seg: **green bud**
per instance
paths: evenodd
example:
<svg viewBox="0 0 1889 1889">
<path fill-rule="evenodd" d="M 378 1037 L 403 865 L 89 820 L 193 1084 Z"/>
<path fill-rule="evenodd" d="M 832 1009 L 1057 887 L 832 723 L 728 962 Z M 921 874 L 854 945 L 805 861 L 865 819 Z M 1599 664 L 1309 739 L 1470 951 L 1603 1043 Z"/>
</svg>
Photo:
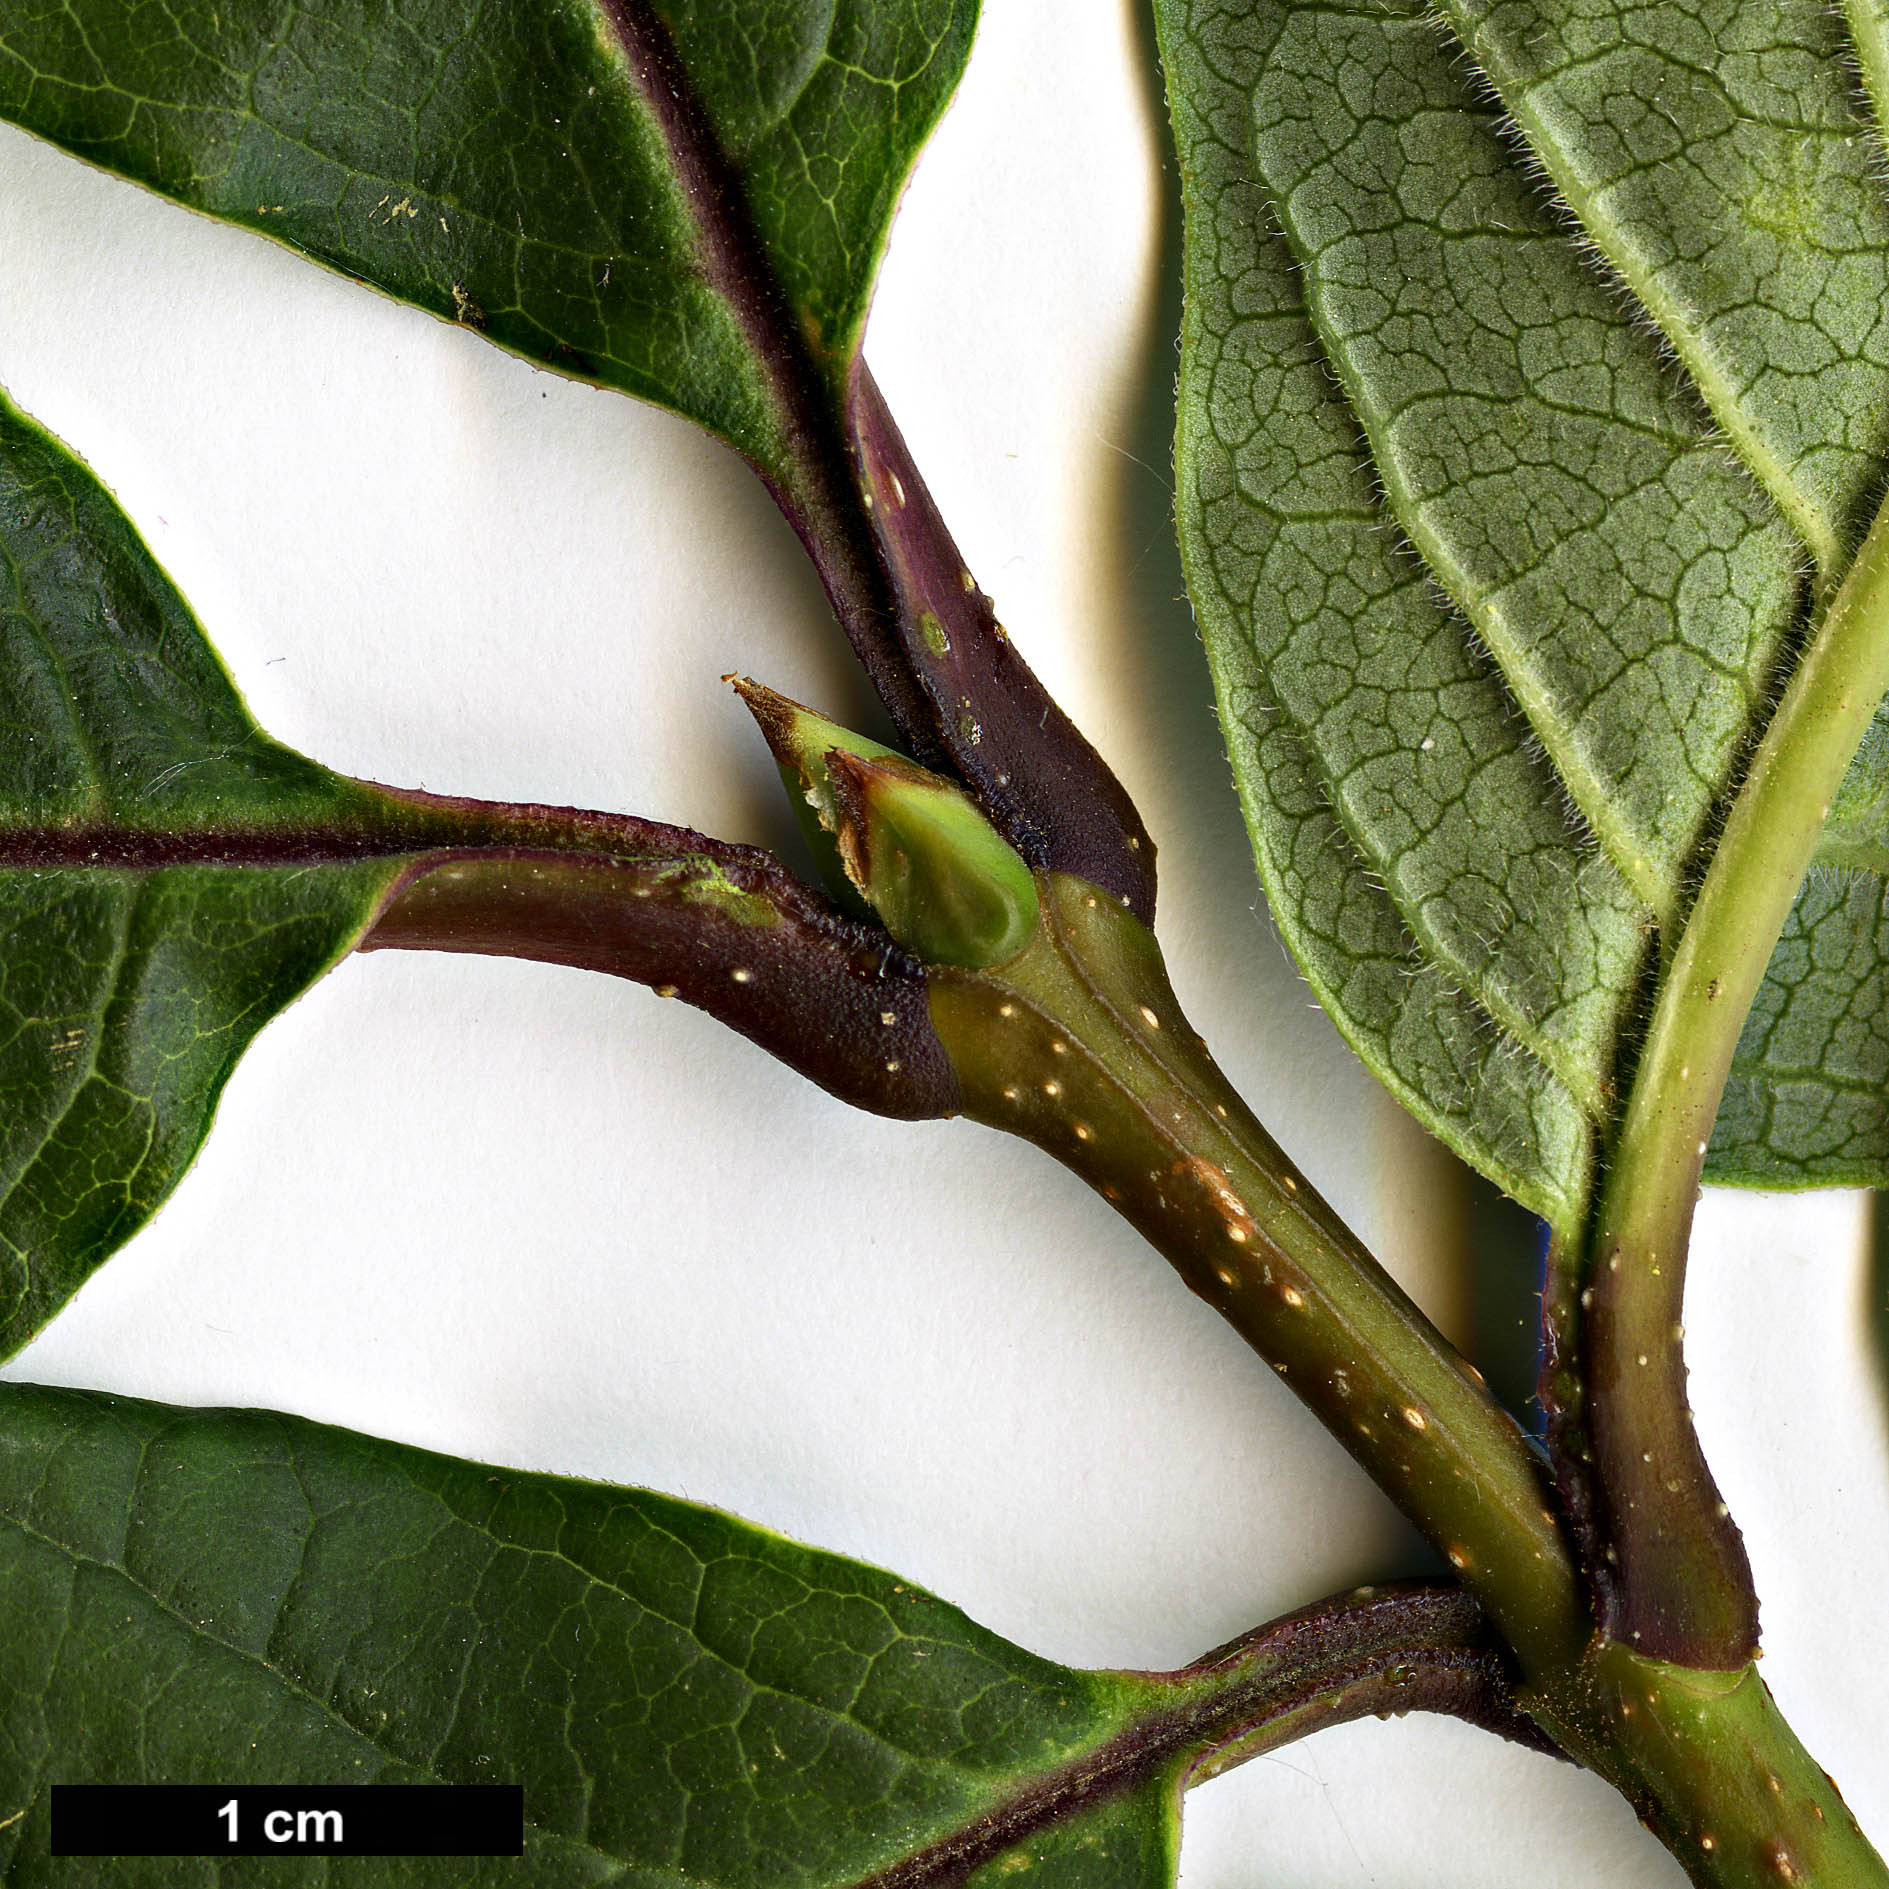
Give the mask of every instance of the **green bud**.
<svg viewBox="0 0 1889 1889">
<path fill-rule="evenodd" d="M 900 942 L 926 962 L 976 969 L 1005 961 L 1021 950 L 1036 927 L 1038 896 L 1031 870 L 961 789 L 880 744 L 870 741 L 783 697 L 745 680 L 735 684 L 767 738 L 798 811 L 803 803 L 817 821 L 816 858 L 837 862 L 852 890 Z"/>
<path fill-rule="evenodd" d="M 872 758 L 890 756 L 894 751 L 848 730 L 799 703 L 747 679 L 728 676 L 730 682 L 754 716 L 772 752 L 798 824 L 827 889 L 851 916 L 874 923 L 877 916 L 855 888 L 844 866 L 834 836 L 837 824 L 825 756 L 837 746 Z"/>
<path fill-rule="evenodd" d="M 892 934 L 924 961 L 978 969 L 1003 962 L 1019 953 L 1035 929 L 1039 898 L 1030 868 L 961 789 L 899 757 L 866 758 L 835 747 L 826 757 L 830 793 L 840 816 L 834 833 L 847 872 Z"/>
</svg>

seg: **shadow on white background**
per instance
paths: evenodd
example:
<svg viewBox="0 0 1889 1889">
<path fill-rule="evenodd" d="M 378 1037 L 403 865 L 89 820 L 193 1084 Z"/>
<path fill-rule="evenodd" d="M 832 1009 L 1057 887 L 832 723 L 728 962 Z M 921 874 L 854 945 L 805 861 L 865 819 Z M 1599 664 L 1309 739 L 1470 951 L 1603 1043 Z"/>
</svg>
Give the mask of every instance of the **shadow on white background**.
<svg viewBox="0 0 1889 1889">
<path fill-rule="evenodd" d="M 1340 1585 L 1425 1565 L 1410 1533 L 1270 1375 L 1102 1205 L 1033 1151 L 964 1124 L 892 1125 L 849 1113 L 704 1018 L 628 985 L 521 964 L 387 954 L 348 963 L 267 1033 L 234 1078 L 210 1145 L 174 1202 L 5 1374 L 186 1402 L 269 1405 L 477 1458 L 667 1488 L 902 1571 L 1039 1652 L 1086 1664 L 1171 1665 Z M 783 846 L 792 831 L 770 763 L 718 676 L 736 667 L 857 721 L 872 711 L 796 544 L 734 456 L 666 415 L 537 372 L 460 333 L 9 135 L 0 136 L 0 381 L 106 478 L 198 609 L 264 726 L 334 767 L 409 786 L 623 809 Z M 1467 1321 L 1462 1176 L 1378 1091 L 1317 1012 L 1262 915 L 1165 526 L 1173 259 L 1146 34 L 1130 12 L 1057 0 L 992 6 L 969 80 L 912 188 L 886 270 L 868 353 L 969 558 L 1023 651 L 1136 792 L 1161 847 L 1163 931 L 1182 1002 L 1291 1151 L 1448 1330 Z M 1889 1705 L 1857 1675 L 1889 1671 L 1889 1477 L 1857 1200 L 1710 1197 L 1688 1316 L 1700 1419 L 1768 1595 L 1769 1678 L 1878 1838 L 1889 1828 Z M 1448 1723 L 1415 1722 L 1334 1732 L 1218 1783 L 1192 1807 L 1188 1889 L 1674 1885 L 1679 1873 L 1597 1782 Z"/>
</svg>

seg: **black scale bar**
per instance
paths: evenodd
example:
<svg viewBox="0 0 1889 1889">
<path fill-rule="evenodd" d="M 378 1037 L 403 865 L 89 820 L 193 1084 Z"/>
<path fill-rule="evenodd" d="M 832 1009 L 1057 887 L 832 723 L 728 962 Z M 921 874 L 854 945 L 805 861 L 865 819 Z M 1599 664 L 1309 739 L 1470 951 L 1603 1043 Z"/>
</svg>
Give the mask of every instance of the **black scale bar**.
<svg viewBox="0 0 1889 1889">
<path fill-rule="evenodd" d="M 523 1850 L 523 1791 L 517 1785 L 347 1785 L 335 1787 L 234 1785 L 55 1785 L 51 1787 L 51 1855 L 56 1856 L 517 1856 Z"/>
</svg>

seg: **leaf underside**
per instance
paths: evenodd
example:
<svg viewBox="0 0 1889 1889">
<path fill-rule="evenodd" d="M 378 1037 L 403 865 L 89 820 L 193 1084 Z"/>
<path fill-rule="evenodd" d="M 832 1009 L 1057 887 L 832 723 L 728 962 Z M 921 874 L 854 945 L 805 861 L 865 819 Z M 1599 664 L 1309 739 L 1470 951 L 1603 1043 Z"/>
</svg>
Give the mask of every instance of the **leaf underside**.
<svg viewBox="0 0 1889 1889">
<path fill-rule="evenodd" d="M 130 0 L 25 0 L 0 18 L 0 115 L 196 209 L 262 232 L 536 361 L 668 405 L 726 438 L 763 469 L 782 476 L 794 453 L 782 411 L 754 294 L 784 296 L 788 327 L 836 385 L 852 361 L 889 220 L 918 149 L 950 97 L 970 48 L 975 0 L 782 0 L 761 8 L 714 0 L 456 0 L 419 8 L 330 0 L 286 8 L 270 0 L 153 9 Z M 695 175 L 677 165 L 672 90 L 644 64 L 652 45 L 680 60 L 693 102 L 711 124 L 733 177 Z M 747 272 L 756 246 L 766 255 L 760 290 Z M 731 224 L 721 199 L 744 200 Z"/>
<path fill-rule="evenodd" d="M 32 0 L 0 10 L 0 116 L 196 209 L 267 235 L 553 370 L 655 401 L 717 433 L 750 460 L 808 549 L 839 619 L 911 756 L 957 775 L 1032 866 L 1082 875 L 1152 917 L 1155 849 L 1120 786 L 1022 661 L 971 578 L 858 351 L 877 266 L 900 191 L 965 68 L 979 0 L 438 0 L 418 9 L 387 0 L 181 0 L 155 11 L 138 0 Z"/>
<path fill-rule="evenodd" d="M 1889 74 L 1882 7 L 1851 0 L 1846 21 L 1810 1 L 1449 0 L 1441 18 L 1404 0 L 1306 8 L 1269 0 L 1159 0 L 1189 215 L 1180 464 L 1183 546 L 1262 872 L 1287 941 L 1349 1039 L 1402 1099 L 1491 1177 L 1564 1229 L 1578 1221 L 1656 970 L 1797 640 L 1841 576 L 1889 466 L 1889 232 L 1869 88 Z M 655 399 L 704 423 L 791 485 L 798 441 L 784 335 L 840 393 L 898 187 L 963 67 L 974 10 L 967 0 L 799 0 L 764 10 L 626 0 L 455 0 L 417 20 L 383 5 L 143 10 L 117 0 L 35 1 L 0 23 L 0 114 L 207 212 L 261 230 L 547 364 Z M 1837 803 L 1828 846 L 1756 1006 L 1707 1172 L 1715 1180 L 1805 1183 L 1878 1179 L 1889 1167 L 1881 926 L 1865 917 L 1889 854 L 1889 723 L 1881 724 Z M 726 169 L 702 174 L 661 82 L 669 58 Z"/>
<path fill-rule="evenodd" d="M 1442 13 L 1398 0 L 1301 7 L 1274 0 L 1156 0 L 1186 204 L 1187 292 L 1177 458 L 1184 557 L 1261 872 L 1280 928 L 1348 1040 L 1408 1106 L 1485 1173 L 1565 1232 L 1579 1226 L 1650 988 L 1798 641 L 1842 576 L 1889 471 L 1889 218 L 1875 125 L 1855 89 L 1842 27 L 1821 4 L 1450 1 Z M 1889 1180 L 1889 938 L 1882 907 L 1889 726 L 1880 722 L 1853 771 L 1750 1021 L 1707 1166 L 1711 1180 L 1772 1185 Z"/>
<path fill-rule="evenodd" d="M 525 1856 L 358 1864 L 374 1881 L 772 1889 L 851 1884 L 922 1856 L 1166 1704 L 1174 1683 L 1064 1669 L 1012 1646 L 908 1582 L 667 1496 L 475 1465 L 269 1413 L 178 1410 L 87 1393 L 0 1384 L 0 1880 L 19 1889 L 74 1879 L 48 1855 L 48 1785 L 69 1782 L 513 1782 L 524 1787 Z M 1031 1880 L 1094 1889 L 1153 1889 L 1173 1881 L 1180 1776 L 1193 1754 L 1178 1750 L 1054 1824 L 1005 1847 L 971 1881 L 1032 1865 Z M 157 1885 L 184 1880 L 174 1859 L 112 1865 L 112 1882 Z M 187 1866 L 195 1883 L 251 1877 L 252 1864 Z"/>
</svg>

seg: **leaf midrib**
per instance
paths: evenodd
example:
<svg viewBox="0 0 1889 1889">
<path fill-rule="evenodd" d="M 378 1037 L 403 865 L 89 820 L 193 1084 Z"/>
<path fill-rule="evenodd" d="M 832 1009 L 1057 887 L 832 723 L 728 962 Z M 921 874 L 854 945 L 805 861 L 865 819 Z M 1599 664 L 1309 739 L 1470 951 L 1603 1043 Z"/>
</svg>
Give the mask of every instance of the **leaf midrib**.
<svg viewBox="0 0 1889 1889">
<path fill-rule="evenodd" d="M 626 77 L 668 154 L 682 204 L 695 237 L 696 263 L 702 281 L 729 312 L 763 371 L 780 420 L 790 433 L 784 445 L 806 452 L 815 420 L 809 391 L 814 371 L 753 218 L 744 182 L 718 140 L 669 33 L 646 0 L 591 0 L 596 13 L 612 32 L 621 50 Z"/>
<path fill-rule="evenodd" d="M 131 1589 L 193 1638 L 213 1645 L 262 1673 L 288 1693 L 314 1708 L 327 1722 L 361 1742 L 390 1765 L 420 1771 L 434 1783 L 451 1783 L 434 1760 L 419 1759 L 389 1748 L 330 1701 L 322 1699 L 264 1656 L 241 1646 L 192 1619 L 119 1564 L 77 1548 L 37 1528 L 14 1513 L 0 1514 L 0 1525 L 9 1526 L 75 1564 L 90 1567 Z M 448 1508 L 449 1520 L 477 1530 L 496 1551 L 554 1560 L 568 1567 L 584 1581 L 645 1610 L 687 1638 L 693 1647 L 751 1688 L 754 1693 L 810 1705 L 856 1728 L 910 1765 L 926 1762 L 897 1746 L 846 1713 L 755 1678 L 699 1639 L 693 1629 L 559 1550 L 499 1540 Z M 1093 1746 L 1043 1773 L 1038 1784 L 995 1803 L 954 1830 L 946 1830 L 916 1855 L 944 1854 L 949 1846 L 960 1845 L 966 1833 L 976 1834 L 991 1827 L 1022 1797 L 1033 1798 L 1068 1774 L 1079 1777 L 1094 1764 L 1099 1755 L 1140 1729 L 1131 1721 L 1112 1738 L 1099 1738 Z M 578 1838 L 527 1817 L 527 1826 L 545 1838 L 578 1845 L 607 1867 L 631 1870 L 653 1866 L 647 1863 L 600 1849 L 588 1835 Z M 926 1869 L 908 1875 L 908 1858 L 857 1880 L 862 1885 L 896 1882 L 916 1885 L 931 1881 L 937 1872 Z M 653 1865 L 707 1889 L 719 1889 L 718 1880 L 693 1876 L 673 1863 Z M 1223 1715 L 1233 1708 L 1218 1700 L 1185 1715 L 1188 1726 L 1211 1717 L 1216 1703 Z M 988 1777 L 943 1759 L 936 1761 L 975 1787 Z M 61 1620 L 61 1648 L 70 1629 L 71 1610 L 69 1606 Z M 1142 1771 L 1123 1778 L 1117 1788 L 1125 1790 L 1141 1780 Z M 1005 1838 L 998 1848 L 1006 1848 L 1030 1831 L 1025 1829 Z M 451 1736 L 452 1718 L 440 1736 L 442 1745 Z M 284 1590 L 283 1603 L 293 1586 L 293 1577 Z M 140 1456 L 148 1455 L 153 1439 L 149 1439 Z M 311 1509 L 311 1523 L 322 1519 Z M 983 1694 L 974 1694 L 966 1703 L 972 1703 Z M 902 1640 L 916 1637 L 898 1632 Z"/>
<path fill-rule="evenodd" d="M 193 867 L 270 868 L 316 865 L 344 866 L 450 850 L 476 855 L 504 854 L 526 849 L 508 846 L 455 846 L 452 842 L 398 831 L 382 833 L 336 825 L 258 829 L 161 829 L 22 827 L 0 828 L 0 870 L 53 871 L 91 870 L 142 873 Z"/>
<path fill-rule="evenodd" d="M 258 110 L 249 91 L 250 74 L 231 74 L 246 81 L 244 98 L 225 102 L 219 109 L 360 182 L 418 195 L 428 207 L 483 228 L 507 243 L 589 263 L 625 263 L 655 276 L 696 279 L 733 321 L 763 375 L 790 457 L 800 459 L 816 413 L 807 393 L 818 377 L 790 315 L 784 290 L 770 264 L 732 153 L 718 141 L 666 28 L 644 0 L 591 0 L 591 11 L 622 51 L 627 90 L 664 145 L 678 189 L 674 197 L 695 239 L 688 261 L 631 250 L 592 251 L 503 224 L 453 197 L 430 190 L 415 180 L 357 168 Z M 789 109 L 760 127 L 755 144 L 779 130 L 821 66 L 832 61 L 832 30 Z M 177 101 L 146 97 L 114 80 L 102 90 L 156 113 L 176 113 Z M 286 42 L 279 33 L 270 40 L 270 50 L 281 50 Z M 656 83 L 646 82 L 646 66 L 660 75 Z M 251 226 L 273 235 L 265 218 Z"/>
</svg>

